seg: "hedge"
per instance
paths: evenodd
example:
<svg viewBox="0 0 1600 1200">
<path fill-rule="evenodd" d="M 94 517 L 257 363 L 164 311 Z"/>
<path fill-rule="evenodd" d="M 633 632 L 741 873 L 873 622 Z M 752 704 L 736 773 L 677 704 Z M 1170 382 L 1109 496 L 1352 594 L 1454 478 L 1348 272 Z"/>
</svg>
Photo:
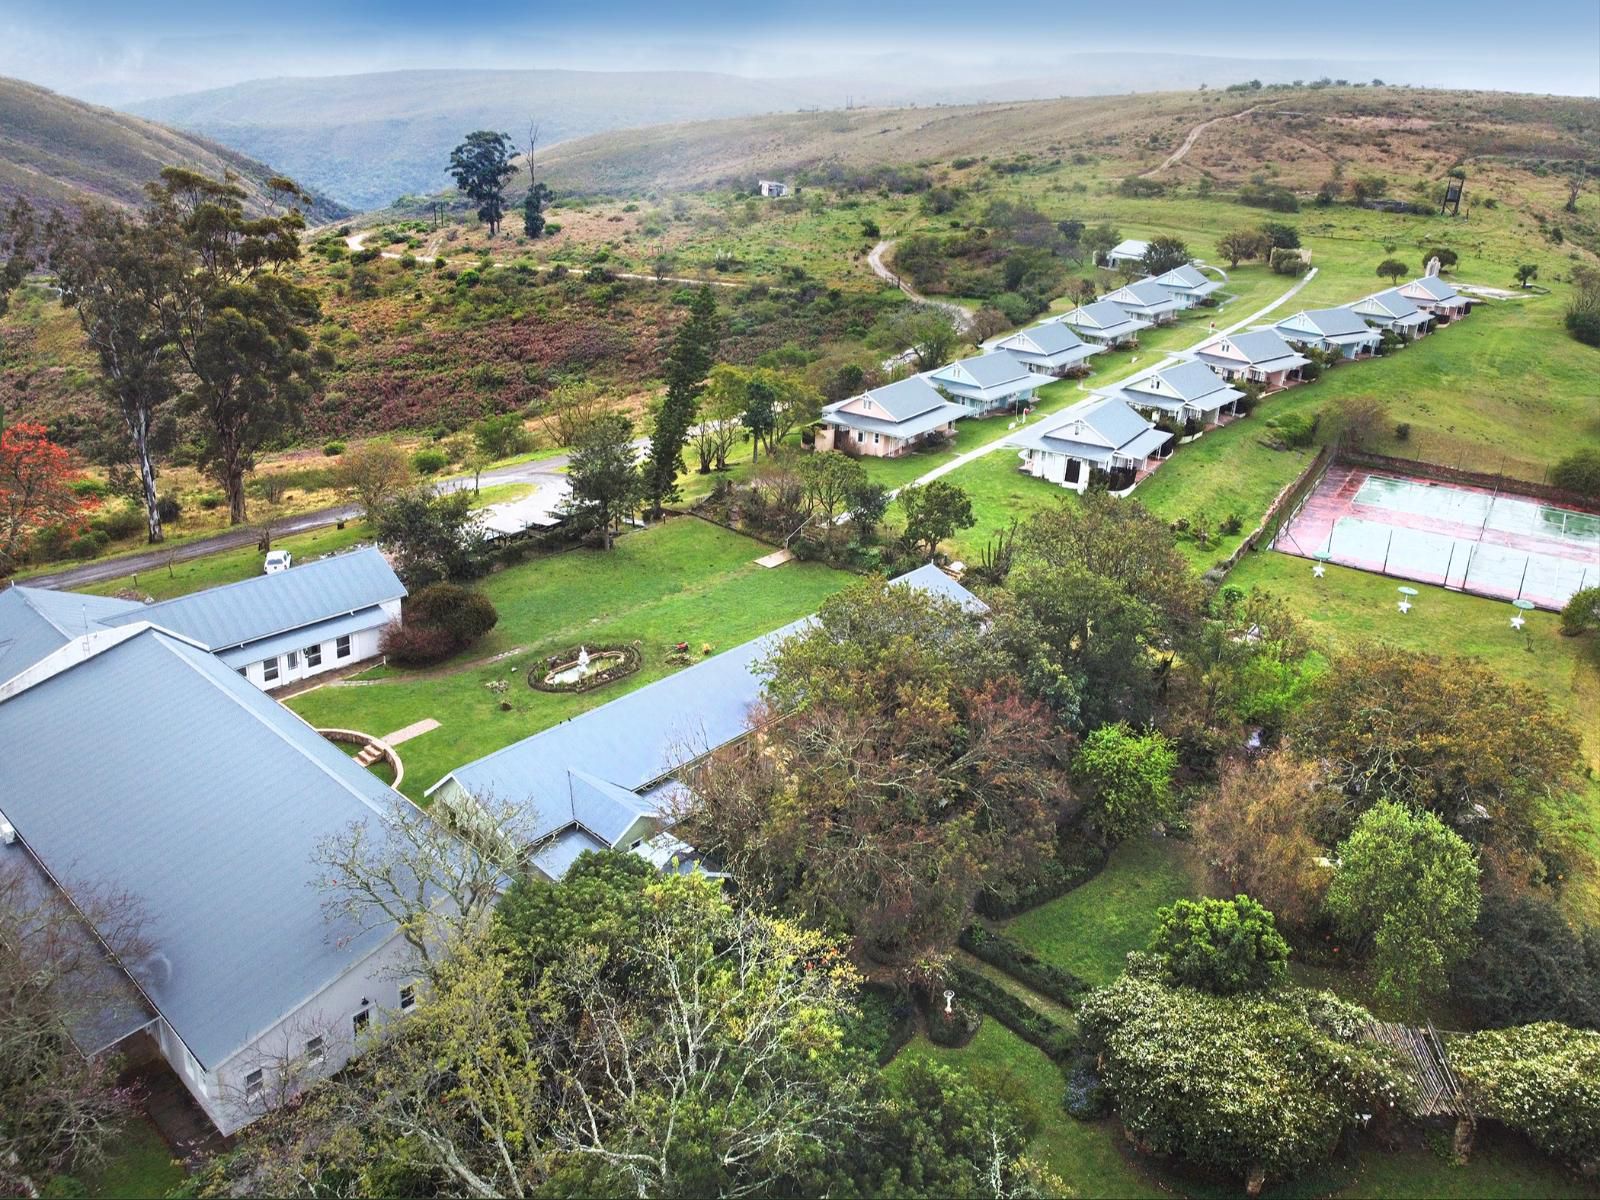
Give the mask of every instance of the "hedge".
<svg viewBox="0 0 1600 1200">
<path fill-rule="evenodd" d="M 962 948 L 1019 980 L 1035 991 L 1069 1007 L 1075 1007 L 1080 997 L 1093 986 L 1067 970 L 1041 960 L 1028 949 L 1012 939 L 975 923 L 962 930 L 958 941 Z"/>
<path fill-rule="evenodd" d="M 976 897 L 975 908 L 980 915 L 991 920 L 1002 920 L 1032 909 L 1056 899 L 1093 878 L 1105 864 L 1108 854 L 1103 847 L 1084 838 L 1080 831 L 1064 831 L 1058 835 L 1056 856 L 1044 862 L 1036 875 L 1009 895 L 1002 895 L 992 890 L 984 890 Z"/>
<path fill-rule="evenodd" d="M 992 1016 L 1017 1035 L 1035 1046 L 1057 1063 L 1065 1061 L 1074 1051 L 1077 1039 L 1075 1033 L 1033 1009 L 1012 994 L 979 973 L 960 966 L 951 966 L 946 973 L 948 982 L 966 1002 Z"/>
</svg>

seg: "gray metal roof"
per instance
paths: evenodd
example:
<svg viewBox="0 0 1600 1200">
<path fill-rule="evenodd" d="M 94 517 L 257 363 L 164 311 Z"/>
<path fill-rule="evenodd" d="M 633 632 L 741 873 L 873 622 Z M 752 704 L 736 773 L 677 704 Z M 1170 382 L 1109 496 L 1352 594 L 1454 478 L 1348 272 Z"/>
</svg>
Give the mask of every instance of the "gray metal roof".
<svg viewBox="0 0 1600 1200">
<path fill-rule="evenodd" d="M 883 409 L 888 418 L 896 422 L 908 420 L 945 404 L 945 398 L 921 375 L 914 375 L 905 379 L 870 390 L 862 395 L 878 407 Z"/>
<path fill-rule="evenodd" d="M 1149 250 L 1149 241 L 1129 238 L 1120 242 L 1109 251 L 1109 255 L 1120 256 L 1142 257 Z"/>
<path fill-rule="evenodd" d="M 1005 349 L 996 349 L 984 354 L 956 361 L 930 373 L 928 379 L 942 385 L 954 385 L 960 388 L 994 391 L 1021 384 L 1031 387 L 1039 386 L 1039 380 L 1023 361 Z"/>
<path fill-rule="evenodd" d="M 1441 301 L 1450 300 L 1458 298 L 1458 291 L 1451 285 L 1438 276 L 1425 276 L 1413 280 L 1402 286 L 1422 291 L 1435 300 Z"/>
<path fill-rule="evenodd" d="M 1108 396 L 1099 396 L 1082 401 L 1054 416 L 1023 430 L 1007 439 L 1008 444 L 1021 448 L 1068 454 L 1100 462 L 1152 431 L 1153 426 L 1120 399 Z M 1087 429 L 1079 433 L 1073 428 L 1080 423 Z"/>
<path fill-rule="evenodd" d="M 386 625 L 390 619 L 380 607 L 371 607 L 349 614 L 345 614 L 221 652 L 218 656 L 225 665 L 237 668 L 319 644 L 361 631 Z"/>
<path fill-rule="evenodd" d="M 1277 323 L 1277 328 L 1293 335 L 1294 329 L 1290 323 L 1302 319 L 1324 337 L 1352 337 L 1356 335 L 1369 335 L 1376 336 L 1361 317 L 1348 308 L 1325 308 L 1312 310 L 1304 310 Z"/>
<path fill-rule="evenodd" d="M 683 762 L 743 736 L 762 692 L 759 664 L 786 638 L 811 623 L 809 616 L 684 669 L 450 772 L 428 790 L 430 794 L 451 780 L 473 795 L 528 806 L 532 811 L 534 841 L 560 834 L 575 824 L 597 837 L 618 838 L 637 817 L 655 810 L 653 798 L 635 794 L 668 776 Z M 893 581 L 954 600 L 973 611 L 983 610 L 982 602 L 931 564 Z M 584 846 L 568 855 L 544 845 L 539 853 L 549 852 L 554 871 L 536 855 L 541 867 L 557 877 Z"/>
<path fill-rule="evenodd" d="M 1158 276 L 1152 277 L 1152 281 L 1160 286 L 1193 294 L 1206 295 L 1222 287 L 1222 282 L 1208 277 L 1191 264 L 1184 264 Z"/>
<path fill-rule="evenodd" d="M 1086 330 L 1106 335 L 1122 332 L 1135 332 L 1150 327 L 1149 323 L 1131 315 L 1123 308 L 1105 299 L 1076 308 L 1063 315 L 1060 320 L 1078 330 Z"/>
<path fill-rule="evenodd" d="M 21 690 L 0 695 L 0 801 L 21 839 L 68 894 L 97 886 L 127 890 L 141 901 L 156 954 L 133 969 L 148 996 L 204 1067 L 212 1068 L 229 1058 L 392 936 L 392 929 L 361 930 L 325 918 L 311 855 L 317 842 L 359 820 L 384 837 L 380 817 L 398 797 L 290 712 L 201 649 L 152 627 L 137 627 L 120 641 Z"/>
<path fill-rule="evenodd" d="M 1393 321 L 1408 324 L 1421 323 L 1428 320 L 1411 299 L 1407 297 L 1397 288 L 1391 288 L 1368 296 L 1348 306 L 1358 314 L 1389 318 Z"/>
<path fill-rule="evenodd" d="M 288 632 L 406 596 L 406 589 L 377 548 L 367 548 L 296 566 L 288 570 L 206 590 L 138 609 L 103 622 L 110 625 L 144 620 L 183 635 L 219 651 Z"/>
<path fill-rule="evenodd" d="M 1243 354 L 1250 365 L 1260 367 L 1281 359 L 1293 358 L 1299 360 L 1295 365 L 1303 365 L 1309 361 L 1300 356 L 1275 329 L 1262 329 L 1253 331 L 1220 335 L 1201 347 L 1197 353 L 1205 355 L 1206 347 L 1225 340 L 1229 342 Z"/>
<path fill-rule="evenodd" d="M 968 408 L 941 398 L 939 406 L 901 421 L 893 421 L 840 410 L 834 406 L 824 409 L 823 421 L 828 424 L 898 438 L 915 437 L 970 414 Z"/>
<path fill-rule="evenodd" d="M 1177 308 L 1177 301 L 1173 299 L 1172 292 L 1161 286 L 1151 277 L 1124 286 L 1106 294 L 1100 300 L 1142 312 L 1159 313 L 1173 311 Z"/>
<path fill-rule="evenodd" d="M 1067 355 L 1073 352 L 1081 352 L 1081 357 L 1100 352 L 1102 348 L 1085 343 L 1068 325 L 1060 321 L 1049 321 L 1017 332 L 997 340 L 994 345 L 1023 355 L 1032 354 L 1054 357 Z"/>
<path fill-rule="evenodd" d="M 144 606 L 135 601 L 15 585 L 0 592 L 0 682 L 11 678 L 102 621 L 130 612 L 143 611 Z"/>
</svg>

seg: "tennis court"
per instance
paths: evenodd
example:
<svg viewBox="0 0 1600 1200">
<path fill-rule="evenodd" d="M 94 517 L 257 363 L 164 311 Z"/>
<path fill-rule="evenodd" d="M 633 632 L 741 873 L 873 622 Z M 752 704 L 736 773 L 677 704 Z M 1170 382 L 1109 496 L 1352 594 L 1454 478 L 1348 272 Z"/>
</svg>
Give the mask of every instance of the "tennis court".
<svg viewBox="0 0 1600 1200">
<path fill-rule="evenodd" d="M 1274 539 L 1275 550 L 1494 598 L 1527 600 L 1542 608 L 1559 609 L 1579 588 L 1600 585 L 1600 515 L 1553 506 L 1527 496 L 1382 473 L 1335 464 Z"/>
</svg>

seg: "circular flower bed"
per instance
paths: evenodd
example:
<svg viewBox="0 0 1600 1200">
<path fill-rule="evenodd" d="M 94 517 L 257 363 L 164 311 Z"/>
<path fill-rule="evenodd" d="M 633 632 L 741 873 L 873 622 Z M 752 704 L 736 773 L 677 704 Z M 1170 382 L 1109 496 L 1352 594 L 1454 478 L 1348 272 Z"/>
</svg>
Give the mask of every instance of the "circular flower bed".
<svg viewBox="0 0 1600 1200">
<path fill-rule="evenodd" d="M 642 657 L 636 645 L 586 645 L 572 647 L 548 658 L 530 670 L 528 678 L 529 685 L 536 690 L 548 692 L 585 692 L 636 672 L 641 667 Z M 584 650 L 588 656 L 588 669 L 580 674 L 578 669 L 580 653 Z"/>
</svg>

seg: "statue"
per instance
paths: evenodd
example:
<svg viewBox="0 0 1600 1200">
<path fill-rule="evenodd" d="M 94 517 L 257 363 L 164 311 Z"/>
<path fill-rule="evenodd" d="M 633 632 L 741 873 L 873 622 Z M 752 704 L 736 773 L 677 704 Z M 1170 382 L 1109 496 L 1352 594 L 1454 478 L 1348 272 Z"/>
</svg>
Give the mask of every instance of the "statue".
<svg viewBox="0 0 1600 1200">
<path fill-rule="evenodd" d="M 1435 277 L 1439 275 L 1441 267 L 1440 259 L 1435 255 L 1428 260 L 1425 270 L 1426 277 Z"/>
<path fill-rule="evenodd" d="M 580 674 L 587 674 L 589 663 L 589 656 L 585 647 L 581 645 L 577 661 Z"/>
</svg>

